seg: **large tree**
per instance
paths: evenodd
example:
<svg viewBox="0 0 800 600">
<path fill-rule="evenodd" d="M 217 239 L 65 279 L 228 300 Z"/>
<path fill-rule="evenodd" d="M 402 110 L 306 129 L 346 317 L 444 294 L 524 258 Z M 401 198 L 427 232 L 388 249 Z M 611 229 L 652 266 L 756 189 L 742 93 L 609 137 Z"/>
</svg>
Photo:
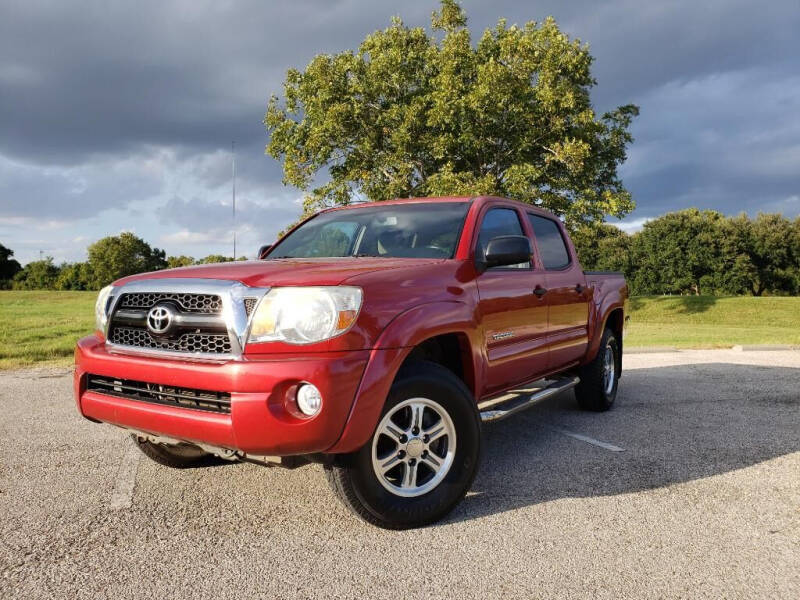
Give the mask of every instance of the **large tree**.
<svg viewBox="0 0 800 600">
<path fill-rule="evenodd" d="M 726 293 L 739 295 L 751 293 L 758 274 L 753 259 L 755 244 L 755 234 L 752 221 L 747 214 L 743 213 L 737 216 L 725 219 L 720 225 L 719 240 L 721 251 L 719 270 L 719 288 Z"/>
<path fill-rule="evenodd" d="M 797 270 L 800 263 L 800 245 L 796 239 L 795 224 L 783 215 L 760 213 L 756 218 L 751 220 L 744 214 L 726 220 L 722 225 L 720 239 L 723 254 L 722 275 L 723 289 L 733 293 L 750 293 L 755 296 L 760 296 L 766 293 L 791 293 L 795 290 Z"/>
<path fill-rule="evenodd" d="M 752 223 L 754 244 L 753 243 L 752 261 L 755 268 L 755 277 L 751 284 L 751 292 L 758 297 L 767 291 L 790 291 L 794 288 L 795 272 L 797 266 L 800 262 L 800 249 L 795 242 L 792 221 L 780 214 L 768 214 L 760 213 Z"/>
<path fill-rule="evenodd" d="M 719 266 L 721 262 L 720 231 L 724 216 L 719 212 L 708 210 L 702 211 L 692 208 L 667 214 L 646 223 L 641 231 L 633 237 L 631 245 L 631 261 L 637 267 L 632 282 L 635 294 L 693 293 L 697 295 L 713 293 L 719 285 Z"/>
<path fill-rule="evenodd" d="M 283 163 L 284 182 L 306 191 L 306 213 L 324 206 L 348 203 L 357 198 L 377 200 L 409 196 L 499 194 L 543 206 L 566 218 L 572 224 L 602 220 L 607 215 L 622 217 L 635 207 L 617 172 L 632 139 L 628 128 L 639 109 L 633 105 L 621 106 L 598 117 L 590 101 L 592 59 L 587 46 L 563 33 L 552 18 L 518 27 L 500 20 L 495 28 L 486 30 L 474 45 L 464 12 L 455 0 L 444 0 L 432 19 L 433 35 L 420 28 L 409 28 L 397 17 L 387 29 L 368 35 L 357 51 L 317 55 L 303 71 L 289 70 L 284 86 L 284 98 L 271 97 L 264 122 L 271 137 L 266 152 Z"/>
<path fill-rule="evenodd" d="M 108 284 L 117 279 L 125 276 L 165 268 L 167 264 L 164 251 L 157 248 L 153 248 L 142 239 L 129 232 L 124 232 L 117 236 L 110 236 L 103 238 L 88 247 L 88 265 L 93 278 L 92 282 L 94 287 L 98 288 Z"/>
<path fill-rule="evenodd" d="M 627 277 L 632 278 L 634 267 L 630 260 L 631 235 L 612 225 L 604 223 L 597 223 L 590 225 L 583 225 L 571 231 L 571 238 L 576 248 L 580 262 L 585 270 L 607 270 L 624 272 Z"/>
</svg>

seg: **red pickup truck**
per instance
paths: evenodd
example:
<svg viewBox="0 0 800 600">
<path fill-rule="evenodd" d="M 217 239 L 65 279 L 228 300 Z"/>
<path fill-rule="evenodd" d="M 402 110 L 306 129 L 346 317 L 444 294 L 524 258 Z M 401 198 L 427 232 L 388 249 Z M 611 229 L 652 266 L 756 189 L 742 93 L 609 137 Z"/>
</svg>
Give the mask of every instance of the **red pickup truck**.
<svg viewBox="0 0 800 600">
<path fill-rule="evenodd" d="M 76 344 L 74 388 L 78 409 L 85 418 L 127 429 L 146 456 L 170 468 L 203 465 L 211 455 L 230 460 L 289 467 L 321 462 L 334 493 L 361 518 L 380 527 L 400 529 L 424 525 L 442 517 L 462 499 L 474 479 L 481 454 L 481 422 L 499 420 L 556 393 L 573 388 L 580 408 L 602 412 L 613 404 L 621 371 L 622 341 L 628 291 L 621 274 L 583 272 L 562 222 L 547 212 L 519 202 L 493 197 L 396 200 L 325 210 L 300 223 L 256 261 L 180 268 L 126 277 L 101 291 L 96 304 L 97 331 Z"/>
</svg>

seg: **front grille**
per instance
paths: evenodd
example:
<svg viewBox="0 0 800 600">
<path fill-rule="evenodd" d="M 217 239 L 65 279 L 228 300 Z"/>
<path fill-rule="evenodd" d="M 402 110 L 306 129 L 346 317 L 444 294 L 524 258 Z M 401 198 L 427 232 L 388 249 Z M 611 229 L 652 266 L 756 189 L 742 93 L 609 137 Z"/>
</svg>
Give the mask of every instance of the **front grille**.
<svg viewBox="0 0 800 600">
<path fill-rule="evenodd" d="M 231 344 L 228 334 L 188 332 L 175 339 L 157 338 L 151 335 L 146 329 L 130 327 L 114 327 L 111 331 L 109 341 L 115 344 L 140 348 L 149 348 L 182 352 L 222 354 L 231 353 Z"/>
<path fill-rule="evenodd" d="M 232 353 L 232 345 L 222 313 L 223 303 L 221 296 L 213 293 L 132 291 L 128 292 L 123 291 L 110 318 L 108 341 L 113 344 L 131 348 L 213 355 L 226 355 Z M 153 335 L 147 327 L 148 312 L 156 305 L 169 305 L 177 317 L 165 335 Z"/>
<path fill-rule="evenodd" d="M 147 309 L 164 300 L 170 300 L 178 304 L 184 312 L 190 312 L 208 314 L 218 314 L 222 312 L 222 301 L 220 296 L 212 294 L 186 293 L 142 292 L 124 293 L 120 298 L 118 309 Z"/>
<path fill-rule="evenodd" d="M 133 400 L 170 406 L 227 414 L 231 413 L 231 397 L 229 393 L 178 387 L 143 382 L 88 374 L 87 390 L 103 394 Z"/>
</svg>

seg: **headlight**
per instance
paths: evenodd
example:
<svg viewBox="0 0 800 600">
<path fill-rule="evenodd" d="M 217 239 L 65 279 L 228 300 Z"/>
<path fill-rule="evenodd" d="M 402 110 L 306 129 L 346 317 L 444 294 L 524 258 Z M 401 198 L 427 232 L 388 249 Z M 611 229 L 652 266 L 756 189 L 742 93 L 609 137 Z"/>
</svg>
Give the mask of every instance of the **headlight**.
<svg viewBox="0 0 800 600">
<path fill-rule="evenodd" d="M 264 296 L 252 318 L 248 342 L 282 341 L 293 344 L 307 344 L 323 341 L 341 334 L 348 330 L 355 321 L 362 302 L 362 289 L 355 287 L 335 286 L 337 287 L 294 287 L 274 288 Z"/>
<path fill-rule="evenodd" d="M 109 285 L 100 290 L 96 301 L 95 308 L 96 329 L 100 331 L 105 331 L 105 329 L 107 318 L 107 307 L 109 296 L 113 289 L 113 286 Z"/>
</svg>

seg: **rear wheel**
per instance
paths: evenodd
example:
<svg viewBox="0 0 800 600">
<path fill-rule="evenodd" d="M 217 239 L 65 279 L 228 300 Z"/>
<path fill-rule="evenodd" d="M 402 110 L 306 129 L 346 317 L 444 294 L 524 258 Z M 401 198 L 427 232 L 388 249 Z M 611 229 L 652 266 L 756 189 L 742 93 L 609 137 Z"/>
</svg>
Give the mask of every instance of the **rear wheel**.
<svg viewBox="0 0 800 600">
<path fill-rule="evenodd" d="M 462 382 L 446 369 L 434 363 L 420 361 L 403 368 L 391 389 L 380 420 L 370 441 L 356 453 L 338 458 L 334 464 L 326 467 L 326 476 L 335 493 L 356 515 L 377 526 L 392 529 L 404 529 L 426 525 L 443 517 L 463 498 L 473 481 L 479 461 L 481 436 L 479 417 L 472 396 Z"/>
<path fill-rule="evenodd" d="M 154 443 L 133 433 L 132 438 L 139 449 L 150 459 L 164 466 L 175 468 L 188 468 L 201 465 L 206 460 L 209 455 L 201 449 L 191 444 L 178 444 L 170 445 Z"/>
<path fill-rule="evenodd" d="M 611 408 L 616 397 L 620 372 L 620 364 L 619 345 L 615 335 L 611 329 L 605 328 L 599 350 L 595 358 L 581 369 L 580 376 L 580 382 L 575 389 L 575 395 L 581 409 L 594 411 L 604 411 Z"/>
</svg>

